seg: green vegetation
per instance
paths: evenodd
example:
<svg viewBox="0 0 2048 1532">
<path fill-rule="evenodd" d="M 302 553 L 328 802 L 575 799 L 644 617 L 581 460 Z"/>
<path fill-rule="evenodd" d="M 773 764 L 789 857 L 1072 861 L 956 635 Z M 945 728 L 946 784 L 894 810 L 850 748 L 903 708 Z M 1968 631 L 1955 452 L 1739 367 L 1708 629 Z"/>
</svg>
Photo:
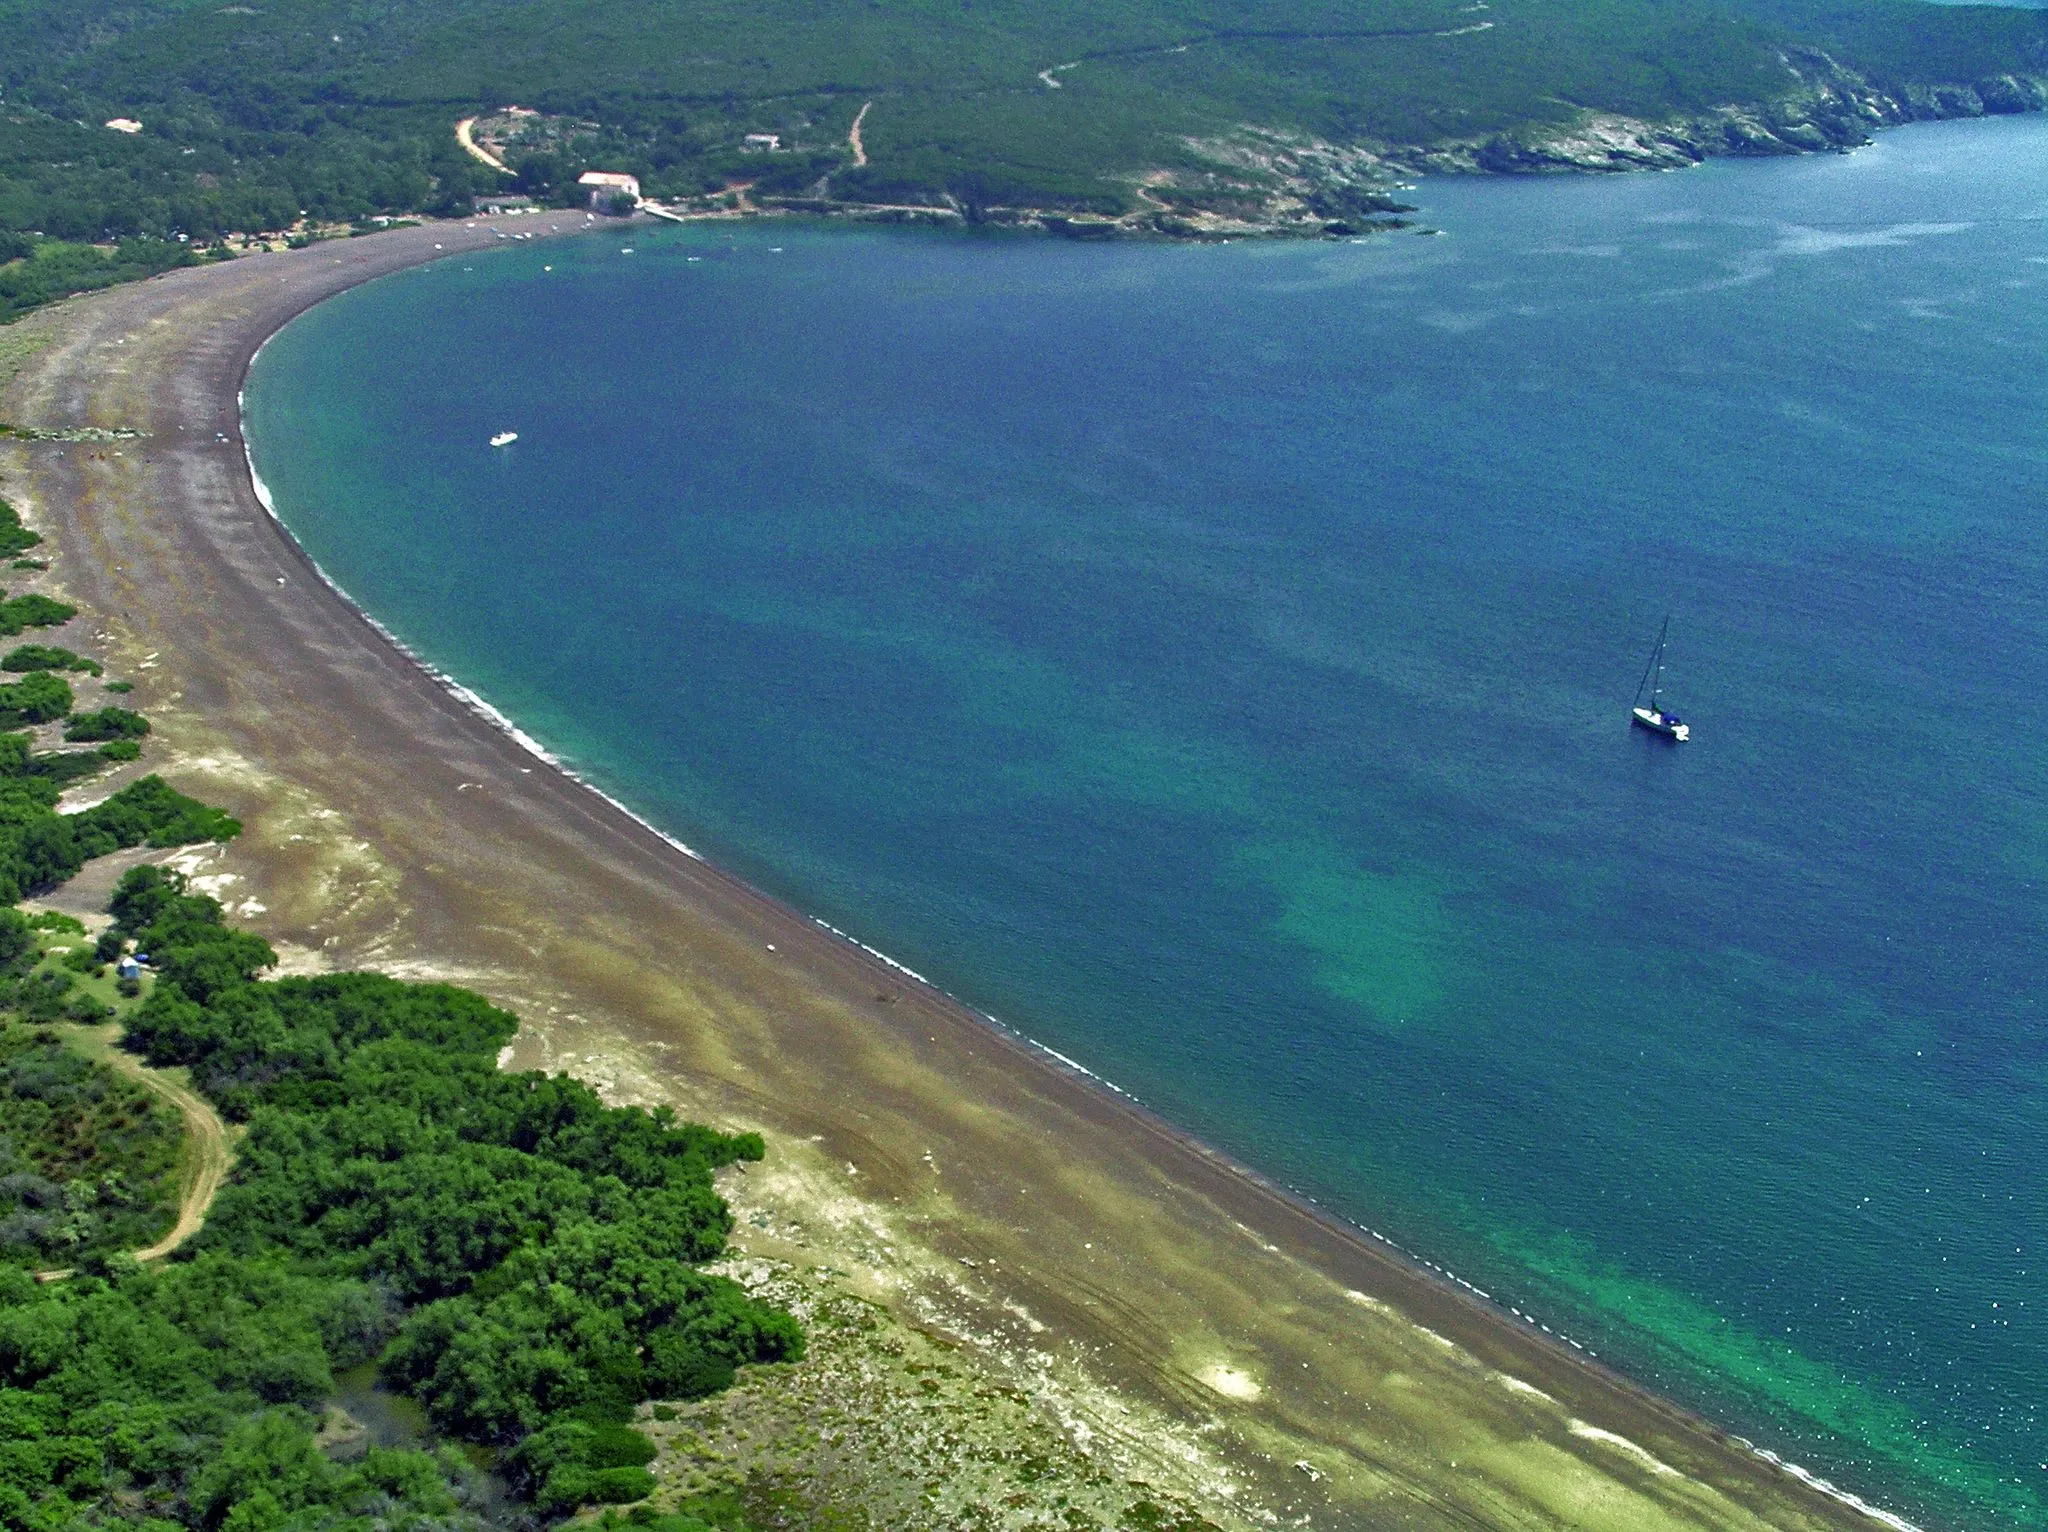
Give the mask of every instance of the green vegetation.
<svg viewBox="0 0 2048 1532">
<path fill-rule="evenodd" d="M 86 673 L 97 677 L 103 672 L 99 663 L 60 646 L 25 644 L 15 648 L 0 660 L 0 669 L 9 672 L 27 672 L 57 670 Z"/>
<path fill-rule="evenodd" d="M 15 508 L 4 499 L 0 499 L 0 558 L 13 558 L 40 544 L 42 540 L 40 535 L 24 527 Z"/>
<path fill-rule="evenodd" d="M 610 1108 L 570 1079 L 500 1073 L 495 1058 L 517 1021 L 466 990 L 360 974 L 259 981 L 275 957 L 260 939 L 225 926 L 218 905 L 157 866 L 125 875 L 110 906 L 116 937 L 148 950 L 160 978 L 130 1020 L 129 1041 L 155 1065 L 182 1064 L 223 1113 L 248 1124 L 233 1173 L 199 1237 L 159 1272 L 105 1260 L 71 1281 L 40 1287 L 0 1270 L 0 1415 L 16 1451 L 0 1476 L 0 1520 L 20 1529 L 168 1519 L 191 1527 L 252 1532 L 372 1515 L 391 1529 L 473 1525 L 468 1472 L 457 1455 L 374 1451 L 352 1466 L 330 1460 L 315 1436 L 338 1372 L 374 1358 L 385 1381 L 415 1396 L 443 1431 L 499 1450 L 510 1485 L 548 1515 L 646 1497 L 652 1445 L 624 1422 L 648 1396 L 695 1397 L 730 1383 L 738 1366 L 799 1356 L 803 1340 L 793 1320 L 696 1267 L 722 1252 L 731 1217 L 710 1183 L 715 1167 L 762 1153 L 757 1135 L 725 1136 L 657 1112 Z"/>
<path fill-rule="evenodd" d="M 39 594 L 32 593 L 0 600 L 0 635 L 13 636 L 30 627 L 49 627 L 62 625 L 76 615 L 77 609 L 70 605 Z"/>
<path fill-rule="evenodd" d="M 103 768 L 106 760 L 97 752 L 36 755 L 26 734 L 0 734 L 0 902 L 10 903 L 63 883 L 91 858 L 138 845 L 169 847 L 229 839 L 241 829 L 235 820 L 172 789 L 157 776 L 144 777 L 89 810 L 64 816 L 54 812 L 63 780 Z"/>
<path fill-rule="evenodd" d="M 116 706 L 108 706 L 94 712 L 78 715 L 71 720 L 63 733 L 66 741 L 79 742 L 140 739 L 150 733 L 150 724 L 141 714 Z M 5 687 L 0 687 L 0 702 L 4 702 Z M 67 708 L 51 716 L 61 716 Z"/>
<path fill-rule="evenodd" d="M 117 1262 L 100 1264 L 99 1272 L 40 1287 L 24 1272 L 0 1270 L 0 1417 L 8 1446 L 0 1512 L 10 1527 L 39 1530 L 123 1521 L 259 1532 L 304 1512 L 370 1516 L 395 1529 L 478 1525 L 463 1513 L 465 1470 L 450 1456 L 372 1450 L 354 1466 L 331 1463 L 314 1445 L 312 1411 L 330 1384 L 333 1361 L 374 1351 L 382 1321 L 378 1296 L 366 1286 L 325 1283 L 259 1264 L 213 1258 L 145 1275 Z"/>
<path fill-rule="evenodd" d="M 0 267 L 0 324 L 50 301 L 154 275 L 178 266 L 198 263 L 200 256 L 187 245 L 152 239 L 127 239 L 103 250 L 90 244 L 59 240 L 30 240 L 17 237 L 13 247 L 19 254 Z M 0 253 L 6 253 L 8 235 L 0 232 Z"/>
<path fill-rule="evenodd" d="M 676 1511 L 661 1514 L 646 1506 L 636 1506 L 624 1513 L 608 1509 L 590 1525 L 605 1532 L 750 1532 L 745 1510 L 739 1496 L 729 1493 L 688 1496 Z M 849 1519 L 843 1523 L 835 1521 L 832 1525 L 854 1526 L 861 1524 Z"/>
<path fill-rule="evenodd" d="M 18 683 L 0 685 L 0 728 L 9 728 L 46 723 L 65 716 L 71 711 L 73 700 L 72 688 L 61 678 L 47 671 L 40 670 L 31 673 Z"/>
<path fill-rule="evenodd" d="M 147 1090 L 67 1049 L 58 1033 L 46 1027 L 0 1022 L 0 1228 L 0 1264 L 40 1268 L 72 1266 L 83 1258 L 146 1246 L 171 1223 L 181 1139 L 180 1117 Z M 0 985 L 18 985 L 38 958 L 33 938 L 17 911 L 0 911 L 0 949 L 15 952 L 0 968 Z"/>
<path fill-rule="evenodd" d="M 2039 106 L 2039 91 L 2005 78 L 2048 67 L 2048 19 L 2028 10 L 1869 0 L 1493 0 L 1484 12 L 1457 0 L 1124 0 L 1088 7 L 1028 0 L 767 0 L 741 7 L 690 0 L 308 0 L 225 7 L 179 0 L 0 0 L 0 321 L 49 298 L 204 258 L 226 236 L 419 212 L 466 213 L 475 194 L 517 192 L 565 204 L 586 167 L 633 171 L 652 196 L 686 199 L 749 183 L 755 197 L 945 202 L 974 214 L 1009 203 L 1111 213 L 1142 206 L 1137 179 L 1163 171 L 1150 199 L 1174 210 L 1227 206 L 1272 190 L 1277 172 L 1215 148 L 1306 141 L 1395 150 L 1502 140 L 1488 163 L 1512 166 L 1517 145 L 1599 111 L 1667 122 L 1735 104 L 1765 117 L 1796 97 L 1819 113 L 1820 135 L 1861 132 L 1845 91 L 1867 85 L 1908 115 Z M 500 135 L 512 177 L 464 155 L 453 122 L 515 102 L 540 111 Z M 1340 175 L 1308 196 L 1316 216 L 1345 219 L 1357 179 Z M 866 103 L 866 166 L 856 166 L 846 136 Z M 1933 86 L 1983 87 L 1970 99 L 1937 100 Z M 775 151 L 749 151 L 747 133 L 779 134 Z M 1708 148 L 1763 147 L 1739 137 Z"/>
</svg>

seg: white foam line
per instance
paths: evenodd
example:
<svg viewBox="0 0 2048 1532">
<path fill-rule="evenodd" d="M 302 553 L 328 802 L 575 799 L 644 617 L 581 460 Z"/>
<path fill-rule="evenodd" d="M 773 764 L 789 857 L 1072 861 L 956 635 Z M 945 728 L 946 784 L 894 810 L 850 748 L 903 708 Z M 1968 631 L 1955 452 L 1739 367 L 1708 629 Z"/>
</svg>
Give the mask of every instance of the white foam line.
<svg viewBox="0 0 2048 1532">
<path fill-rule="evenodd" d="M 1069 1069 L 1096 1082 L 1111 1091 L 1128 1099 L 1137 1100 L 1131 1093 L 1051 1047 L 1021 1034 L 1014 1034 Z"/>
<path fill-rule="evenodd" d="M 1916 1523 L 1876 1505 L 1849 1491 L 1842 1489 L 1799 1464 L 1788 1461 L 1769 1449 L 1762 1448 L 1742 1437 L 1733 1437 L 1734 1440 L 1760 1458 L 1824 1495 L 1859 1512 L 1896 1532 L 1925 1532 Z"/>
<path fill-rule="evenodd" d="M 929 988 L 937 990 L 938 986 L 921 974 L 891 956 L 817 916 L 810 916 L 813 923 L 830 934 L 852 945 L 894 970 Z"/>
<path fill-rule="evenodd" d="M 395 633 L 368 613 L 298 542 L 277 512 L 271 491 L 255 467 L 245 430 L 243 434 L 243 453 L 252 488 L 263 509 L 291 541 L 320 580 L 388 642 L 465 707 L 511 738 L 521 749 L 613 807 L 666 844 L 697 862 L 706 861 L 702 854 L 588 780 L 516 724 L 507 714 L 469 687 L 424 658 Z M 243 395 L 238 393 L 238 414 L 243 412 Z"/>
<path fill-rule="evenodd" d="M 933 983 L 930 979 L 879 949 L 818 916 L 810 916 L 812 923 L 837 938 L 850 944 L 892 969 L 941 994 L 969 1011 L 987 1024 L 1052 1059 L 1069 1071 L 1084 1077 L 1129 1100 L 1139 1101 L 1134 1094 L 1067 1055 L 1003 1022 L 991 1014 L 981 1010 Z"/>
<path fill-rule="evenodd" d="M 245 428 L 241 438 L 245 465 L 258 502 L 324 583 L 388 642 L 464 706 L 512 739 L 520 748 L 606 802 L 665 843 L 694 860 L 705 862 L 703 855 L 588 780 L 517 725 L 513 719 L 466 684 L 431 663 L 367 611 L 305 550 L 278 514 L 272 493 L 258 472 Z M 816 926 L 904 976 L 961 1004 L 991 1025 L 1049 1057 L 1068 1069 L 1127 1099 L 1138 1100 L 1133 1094 L 1072 1058 L 960 1000 L 905 963 L 820 917 L 810 916 Z M 246 418 L 245 392 L 237 392 L 238 417 Z"/>
</svg>

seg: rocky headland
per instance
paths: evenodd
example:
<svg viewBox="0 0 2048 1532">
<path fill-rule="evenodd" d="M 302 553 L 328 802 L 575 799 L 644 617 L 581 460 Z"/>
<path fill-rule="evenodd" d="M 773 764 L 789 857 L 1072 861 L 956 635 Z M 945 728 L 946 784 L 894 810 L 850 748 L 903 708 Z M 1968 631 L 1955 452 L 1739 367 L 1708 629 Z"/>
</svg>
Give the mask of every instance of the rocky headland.
<svg viewBox="0 0 2048 1532">
<path fill-rule="evenodd" d="M 1081 212 L 1055 207 L 979 205 L 953 195 L 924 203 L 878 204 L 832 198 L 823 184 L 808 196 L 704 199 L 694 214 L 789 212 L 880 222 L 929 222 L 1036 230 L 1074 237 L 1146 236 L 1197 239 L 1264 237 L 1345 237 L 1412 227 L 1402 194 L 1416 175 L 1601 173 L 1684 168 L 1712 158 L 1777 156 L 1856 149 L 1880 129 L 1915 122 L 2048 110 L 2048 69 L 1932 85 L 1887 86 L 1847 67 L 1819 49 L 1788 48 L 1780 54 L 1792 88 L 1769 104 L 1733 104 L 1657 120 L 1588 110 L 1562 125 L 1412 144 L 1366 141 L 1347 144 L 1250 124 L 1231 134 L 1182 140 L 1186 161 L 1126 176 L 1131 203 L 1123 213 Z"/>
</svg>

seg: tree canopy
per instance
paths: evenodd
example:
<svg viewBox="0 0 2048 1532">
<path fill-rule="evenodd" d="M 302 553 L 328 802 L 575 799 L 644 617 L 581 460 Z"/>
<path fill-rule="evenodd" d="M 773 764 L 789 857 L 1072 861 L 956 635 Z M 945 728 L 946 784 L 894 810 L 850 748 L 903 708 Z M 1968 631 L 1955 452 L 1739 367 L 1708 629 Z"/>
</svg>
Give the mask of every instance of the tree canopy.
<svg viewBox="0 0 2048 1532">
<path fill-rule="evenodd" d="M 714 1169 L 763 1154 L 762 1140 L 678 1122 L 670 1111 L 613 1108 L 570 1078 L 501 1072 L 495 1063 L 517 1020 L 468 990 L 365 973 L 263 980 L 275 954 L 172 872 L 148 865 L 125 875 L 110 905 L 117 936 L 148 952 L 159 979 L 130 1021 L 127 1040 L 154 1065 L 182 1065 L 225 1115 L 247 1124 L 234 1171 L 198 1237 L 159 1273 L 114 1264 L 45 1289 L 0 1275 L 0 1418 L 19 1421 L 25 1446 L 0 1471 L 0 1521 L 17 1530 L 156 1515 L 195 1528 L 259 1532 L 372 1513 L 401 1528 L 463 1519 L 470 1495 L 459 1459 L 377 1451 L 351 1465 L 331 1461 L 317 1443 L 318 1414 L 340 1370 L 374 1358 L 384 1382 L 415 1397 L 447 1436 L 502 1449 L 509 1482 L 547 1515 L 645 1497 L 651 1446 L 624 1424 L 643 1399 L 701 1397 L 730 1385 L 739 1366 L 797 1358 L 804 1344 L 797 1323 L 701 1265 L 722 1253 L 732 1217 L 711 1183 Z"/>
</svg>

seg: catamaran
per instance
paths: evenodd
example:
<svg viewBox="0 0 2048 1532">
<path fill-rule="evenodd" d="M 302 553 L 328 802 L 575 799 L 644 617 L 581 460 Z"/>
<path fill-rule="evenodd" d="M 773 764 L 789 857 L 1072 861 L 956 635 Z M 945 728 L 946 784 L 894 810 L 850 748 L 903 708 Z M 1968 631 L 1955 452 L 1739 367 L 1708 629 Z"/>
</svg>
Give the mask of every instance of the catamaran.
<svg viewBox="0 0 2048 1532">
<path fill-rule="evenodd" d="M 1632 724 L 1666 738 L 1681 742 L 1689 740 L 1689 726 L 1674 714 L 1667 711 L 1661 701 L 1661 686 L 1670 618 L 1666 616 L 1655 648 L 1639 685 L 1632 711 Z M 1650 691 L 1648 705 L 1643 704 L 1643 693 L 1646 688 Z"/>
</svg>

